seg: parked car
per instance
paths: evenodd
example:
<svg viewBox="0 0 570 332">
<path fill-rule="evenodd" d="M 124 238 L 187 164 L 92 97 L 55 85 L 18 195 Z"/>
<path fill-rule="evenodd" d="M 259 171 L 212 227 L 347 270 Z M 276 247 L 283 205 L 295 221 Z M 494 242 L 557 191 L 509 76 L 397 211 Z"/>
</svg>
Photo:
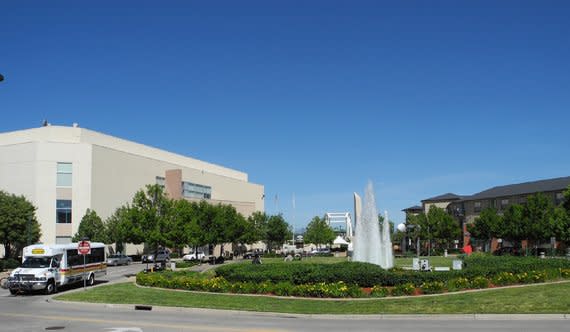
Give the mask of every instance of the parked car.
<svg viewBox="0 0 570 332">
<path fill-rule="evenodd" d="M 313 255 L 326 254 L 330 254 L 331 252 L 329 248 L 319 248 L 321 249 L 316 249 L 311 251 L 312 256 Z"/>
<path fill-rule="evenodd" d="M 115 266 L 120 265 L 129 265 L 133 262 L 132 258 L 123 254 L 114 254 L 116 255 L 111 255 L 107 257 L 107 265 L 111 265 Z"/>
<path fill-rule="evenodd" d="M 205 256 L 203 252 L 200 252 L 196 253 L 192 253 L 184 255 L 182 259 L 184 260 L 182 261 L 189 261 L 200 260 Z"/>
<path fill-rule="evenodd" d="M 142 256 L 142 263 L 147 263 L 164 262 L 168 262 L 170 259 L 170 252 L 166 249 L 159 249 L 159 250 L 153 253 L 145 255 Z"/>
</svg>

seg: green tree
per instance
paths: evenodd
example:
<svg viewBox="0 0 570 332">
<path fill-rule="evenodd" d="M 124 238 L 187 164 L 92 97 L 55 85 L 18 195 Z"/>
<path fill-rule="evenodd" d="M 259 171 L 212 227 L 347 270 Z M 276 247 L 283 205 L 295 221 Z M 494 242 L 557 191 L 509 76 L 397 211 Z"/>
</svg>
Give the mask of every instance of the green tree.
<svg viewBox="0 0 570 332">
<path fill-rule="evenodd" d="M 467 229 L 473 238 L 487 241 L 487 245 L 490 247 L 491 240 L 495 237 L 497 237 L 500 232 L 499 230 L 501 226 L 502 222 L 502 217 L 496 213 L 498 212 L 493 208 L 488 208 L 483 210 L 480 214 L 475 220 L 473 224 L 468 224 Z"/>
<path fill-rule="evenodd" d="M 264 212 L 256 211 L 247 218 L 246 231 L 240 240 L 240 242 L 247 244 L 252 244 L 265 239 L 267 230 L 267 225 L 269 217 Z"/>
<path fill-rule="evenodd" d="M 286 222 L 281 214 L 277 215 L 270 216 L 268 220 L 266 236 L 265 241 L 269 250 L 272 251 L 276 248 L 281 246 L 287 239 L 292 237 L 292 233 L 287 222 Z"/>
<path fill-rule="evenodd" d="M 562 205 L 566 210 L 569 215 L 570 215 L 570 184 L 564 192 L 563 191 L 564 200 L 562 203 Z"/>
<path fill-rule="evenodd" d="M 304 241 L 307 243 L 312 243 L 320 247 L 321 244 L 329 244 L 333 242 L 335 238 L 335 234 L 333 229 L 326 223 L 325 218 L 321 218 L 316 215 L 309 223 L 306 228 L 304 236 Z"/>
<path fill-rule="evenodd" d="M 437 244 L 447 249 L 454 240 L 459 238 L 461 234 L 461 228 L 455 219 L 443 209 L 435 206 L 432 206 L 428 212 L 427 224 L 430 229 L 430 234 L 427 236 L 431 239 L 435 239 Z"/>
<path fill-rule="evenodd" d="M 36 207 L 23 196 L 17 196 L 13 194 L 9 194 L 0 190 L 0 240 L 4 247 L 6 258 L 16 258 L 24 246 L 37 242 L 41 236 L 40 226 L 35 215 Z"/>
<path fill-rule="evenodd" d="M 568 245 L 570 242 L 570 218 L 567 212 L 563 207 L 559 206 L 554 208 L 552 212 L 549 215 L 548 223 L 546 227 L 548 228 L 548 234 L 557 239 L 562 241 Z"/>
<path fill-rule="evenodd" d="M 551 214 L 553 213 L 554 207 L 548 197 L 541 193 L 538 193 L 527 197 L 527 202 L 523 209 L 523 218 L 522 223 L 523 229 L 523 233 L 526 233 L 526 238 L 535 245 L 549 240 L 554 234 L 549 226 L 549 222 L 551 219 Z"/>
<path fill-rule="evenodd" d="M 130 210 L 129 210 L 128 206 L 122 206 L 117 208 L 113 214 L 105 221 L 105 230 L 109 243 L 115 243 L 115 248 L 117 252 L 125 252 L 125 243 L 129 241 L 132 228 L 133 227 L 129 228 L 131 225 L 129 217 Z"/>
<path fill-rule="evenodd" d="M 503 220 L 502 227 L 498 229 L 498 237 L 502 238 L 508 241 L 513 243 L 513 246 L 519 248 L 522 246 L 521 241 L 526 239 L 527 234 L 527 230 L 523 224 L 524 212 L 524 207 L 518 204 L 513 204 L 507 208 L 503 215 Z"/>
<path fill-rule="evenodd" d="M 72 241 L 77 242 L 81 240 L 86 237 L 90 241 L 94 242 L 98 242 L 109 243 L 104 223 L 94 210 L 87 209 L 86 212 L 81 221 L 76 234 L 73 236 Z"/>
<path fill-rule="evenodd" d="M 181 254 L 184 246 L 188 245 L 195 250 L 197 246 L 204 245 L 200 241 L 200 229 L 198 223 L 198 204 L 194 202 L 190 202 L 184 199 L 172 201 L 172 204 L 169 215 L 170 221 L 166 230 L 166 237 L 180 255 Z"/>
<path fill-rule="evenodd" d="M 170 209 L 173 202 L 166 197 L 162 187 L 158 185 L 146 185 L 146 191 L 140 190 L 135 194 L 127 216 L 128 220 L 124 227 L 130 231 L 129 240 L 136 244 L 144 242 L 149 248 L 155 250 L 161 247 L 171 246 L 173 243 L 167 236 L 171 220 Z"/>
</svg>

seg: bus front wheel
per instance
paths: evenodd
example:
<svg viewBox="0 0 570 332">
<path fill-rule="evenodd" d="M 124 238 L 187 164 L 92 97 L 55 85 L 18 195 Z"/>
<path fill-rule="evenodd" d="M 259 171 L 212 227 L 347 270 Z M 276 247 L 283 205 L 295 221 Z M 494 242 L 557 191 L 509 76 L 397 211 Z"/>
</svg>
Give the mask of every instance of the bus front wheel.
<svg viewBox="0 0 570 332">
<path fill-rule="evenodd" d="M 91 274 L 89 277 L 87 284 L 89 286 L 93 286 L 95 282 L 95 279 L 94 274 Z"/>
<path fill-rule="evenodd" d="M 48 295 L 49 295 L 55 292 L 55 282 L 53 280 L 49 280 L 44 291 L 45 294 Z"/>
</svg>

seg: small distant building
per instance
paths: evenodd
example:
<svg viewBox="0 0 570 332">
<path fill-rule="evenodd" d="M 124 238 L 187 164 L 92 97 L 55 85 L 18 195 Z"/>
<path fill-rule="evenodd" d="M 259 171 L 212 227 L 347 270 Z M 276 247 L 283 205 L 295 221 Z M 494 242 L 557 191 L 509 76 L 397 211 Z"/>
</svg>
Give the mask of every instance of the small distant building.
<svg viewBox="0 0 570 332">
<path fill-rule="evenodd" d="M 351 218 L 351 214 L 348 212 L 336 213 L 330 212 L 325 214 L 325 220 L 328 225 L 334 230 L 336 234 L 346 239 L 351 239 L 353 236 L 353 227 Z"/>
<path fill-rule="evenodd" d="M 408 217 L 417 215 L 423 212 L 424 211 L 422 207 L 417 205 L 410 207 L 402 210 L 406 215 L 406 220 L 408 220 Z"/>
</svg>

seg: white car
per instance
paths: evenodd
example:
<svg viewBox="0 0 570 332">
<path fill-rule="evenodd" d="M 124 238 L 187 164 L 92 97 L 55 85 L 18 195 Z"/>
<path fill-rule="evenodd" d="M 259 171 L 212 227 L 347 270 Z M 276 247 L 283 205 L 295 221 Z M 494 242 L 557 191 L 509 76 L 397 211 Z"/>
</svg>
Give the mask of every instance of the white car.
<svg viewBox="0 0 570 332">
<path fill-rule="evenodd" d="M 132 258 L 128 256 L 121 254 L 114 254 L 116 255 L 111 255 L 107 257 L 107 265 L 115 265 L 113 266 L 122 265 L 130 265 L 132 262 Z"/>
<path fill-rule="evenodd" d="M 189 261 L 200 260 L 205 256 L 204 253 L 200 252 L 196 253 L 194 253 L 188 254 L 183 256 L 183 261 Z"/>
</svg>

